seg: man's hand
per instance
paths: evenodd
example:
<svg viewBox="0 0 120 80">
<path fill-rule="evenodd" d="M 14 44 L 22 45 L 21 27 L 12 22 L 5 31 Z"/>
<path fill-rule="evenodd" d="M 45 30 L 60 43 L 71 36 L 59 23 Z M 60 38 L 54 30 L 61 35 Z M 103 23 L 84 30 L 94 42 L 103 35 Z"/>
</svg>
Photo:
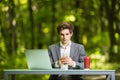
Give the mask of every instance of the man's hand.
<svg viewBox="0 0 120 80">
<path fill-rule="evenodd" d="M 71 58 L 67 56 L 64 56 L 60 58 L 58 62 L 59 67 L 60 66 L 64 64 L 65 65 L 66 64 L 70 66 L 73 66 L 75 63 Z"/>
</svg>

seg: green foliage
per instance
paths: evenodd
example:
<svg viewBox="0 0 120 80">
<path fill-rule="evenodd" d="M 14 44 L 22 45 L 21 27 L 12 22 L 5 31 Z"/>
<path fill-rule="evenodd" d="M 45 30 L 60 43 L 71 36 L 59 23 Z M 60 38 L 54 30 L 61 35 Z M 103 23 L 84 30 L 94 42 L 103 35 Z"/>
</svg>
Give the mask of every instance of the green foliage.
<svg viewBox="0 0 120 80">
<path fill-rule="evenodd" d="M 56 31 L 56 28 L 58 24 L 64 21 L 70 22 L 74 25 L 75 31 L 74 29 L 74 34 L 72 39 L 74 42 L 81 43 L 85 46 L 86 54 L 91 57 L 91 69 L 119 69 L 120 66 L 118 65 L 120 54 L 120 21 L 120 6 L 119 8 L 120 1 L 118 0 L 97 0 L 99 1 L 93 0 L 89 1 L 89 0 L 40 0 L 3 0 L 1 1 L 0 2 L 0 75 L 2 75 L 3 75 L 3 69 L 15 68 L 21 68 L 19 69 L 27 68 L 26 61 L 24 54 L 24 50 L 28 48 L 37 49 L 41 49 L 46 48 L 51 44 L 59 41 L 58 35 Z M 31 76 L 34 77 L 40 77 L 41 80 L 49 77 L 49 75 L 44 75 L 46 76 Z M 26 78 L 23 74 L 22 76 L 18 76 L 19 79 L 22 80 Z M 0 80 L 3 80 L 3 76 L 2 77 L 0 76 Z M 31 5 L 29 7 L 28 3 L 29 5 L 31 1 Z M 109 63 L 109 61 L 113 62 L 114 63 Z M 29 15 L 31 14 L 32 16 Z"/>
</svg>

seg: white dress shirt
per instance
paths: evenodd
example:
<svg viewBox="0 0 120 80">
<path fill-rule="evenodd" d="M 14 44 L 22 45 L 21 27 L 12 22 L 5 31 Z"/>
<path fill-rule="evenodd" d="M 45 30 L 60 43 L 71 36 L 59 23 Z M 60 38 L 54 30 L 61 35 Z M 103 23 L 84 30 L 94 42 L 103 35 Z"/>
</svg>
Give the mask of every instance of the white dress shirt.
<svg viewBox="0 0 120 80">
<path fill-rule="evenodd" d="M 64 56 L 70 56 L 70 52 L 71 44 L 71 40 L 67 46 L 64 46 L 60 41 L 60 51 L 61 57 Z"/>
<path fill-rule="evenodd" d="M 71 44 L 71 40 L 67 46 L 64 46 L 60 41 L 60 54 L 61 58 L 63 56 L 70 56 L 70 52 Z M 59 61 L 56 61 L 55 66 L 55 67 L 59 67 L 57 63 Z M 75 67 L 77 65 L 74 63 L 75 64 L 71 67 Z"/>
</svg>

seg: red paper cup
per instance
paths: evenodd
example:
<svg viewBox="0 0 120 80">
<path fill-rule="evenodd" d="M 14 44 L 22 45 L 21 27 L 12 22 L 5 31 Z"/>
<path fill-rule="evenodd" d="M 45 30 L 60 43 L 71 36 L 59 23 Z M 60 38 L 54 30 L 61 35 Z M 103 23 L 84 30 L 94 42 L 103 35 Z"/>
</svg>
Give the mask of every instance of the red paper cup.
<svg viewBox="0 0 120 80">
<path fill-rule="evenodd" d="M 90 68 L 90 57 L 86 56 L 84 58 L 84 68 L 85 70 L 89 70 Z"/>
</svg>

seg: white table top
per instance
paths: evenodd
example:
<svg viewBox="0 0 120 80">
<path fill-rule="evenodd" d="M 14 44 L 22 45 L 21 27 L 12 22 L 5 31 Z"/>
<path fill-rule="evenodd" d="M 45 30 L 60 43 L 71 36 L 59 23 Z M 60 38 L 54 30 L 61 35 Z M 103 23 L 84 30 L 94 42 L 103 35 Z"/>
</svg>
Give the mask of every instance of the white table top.
<svg viewBox="0 0 120 80">
<path fill-rule="evenodd" d="M 92 74 L 90 75 L 95 74 L 93 75 L 102 74 L 109 74 L 113 73 L 114 75 L 115 70 L 81 70 L 77 69 L 71 70 L 62 70 L 58 69 L 46 70 L 42 70 L 36 69 L 38 70 L 23 69 L 4 69 L 4 72 L 8 74 L 90 74 L 88 75 Z"/>
</svg>

